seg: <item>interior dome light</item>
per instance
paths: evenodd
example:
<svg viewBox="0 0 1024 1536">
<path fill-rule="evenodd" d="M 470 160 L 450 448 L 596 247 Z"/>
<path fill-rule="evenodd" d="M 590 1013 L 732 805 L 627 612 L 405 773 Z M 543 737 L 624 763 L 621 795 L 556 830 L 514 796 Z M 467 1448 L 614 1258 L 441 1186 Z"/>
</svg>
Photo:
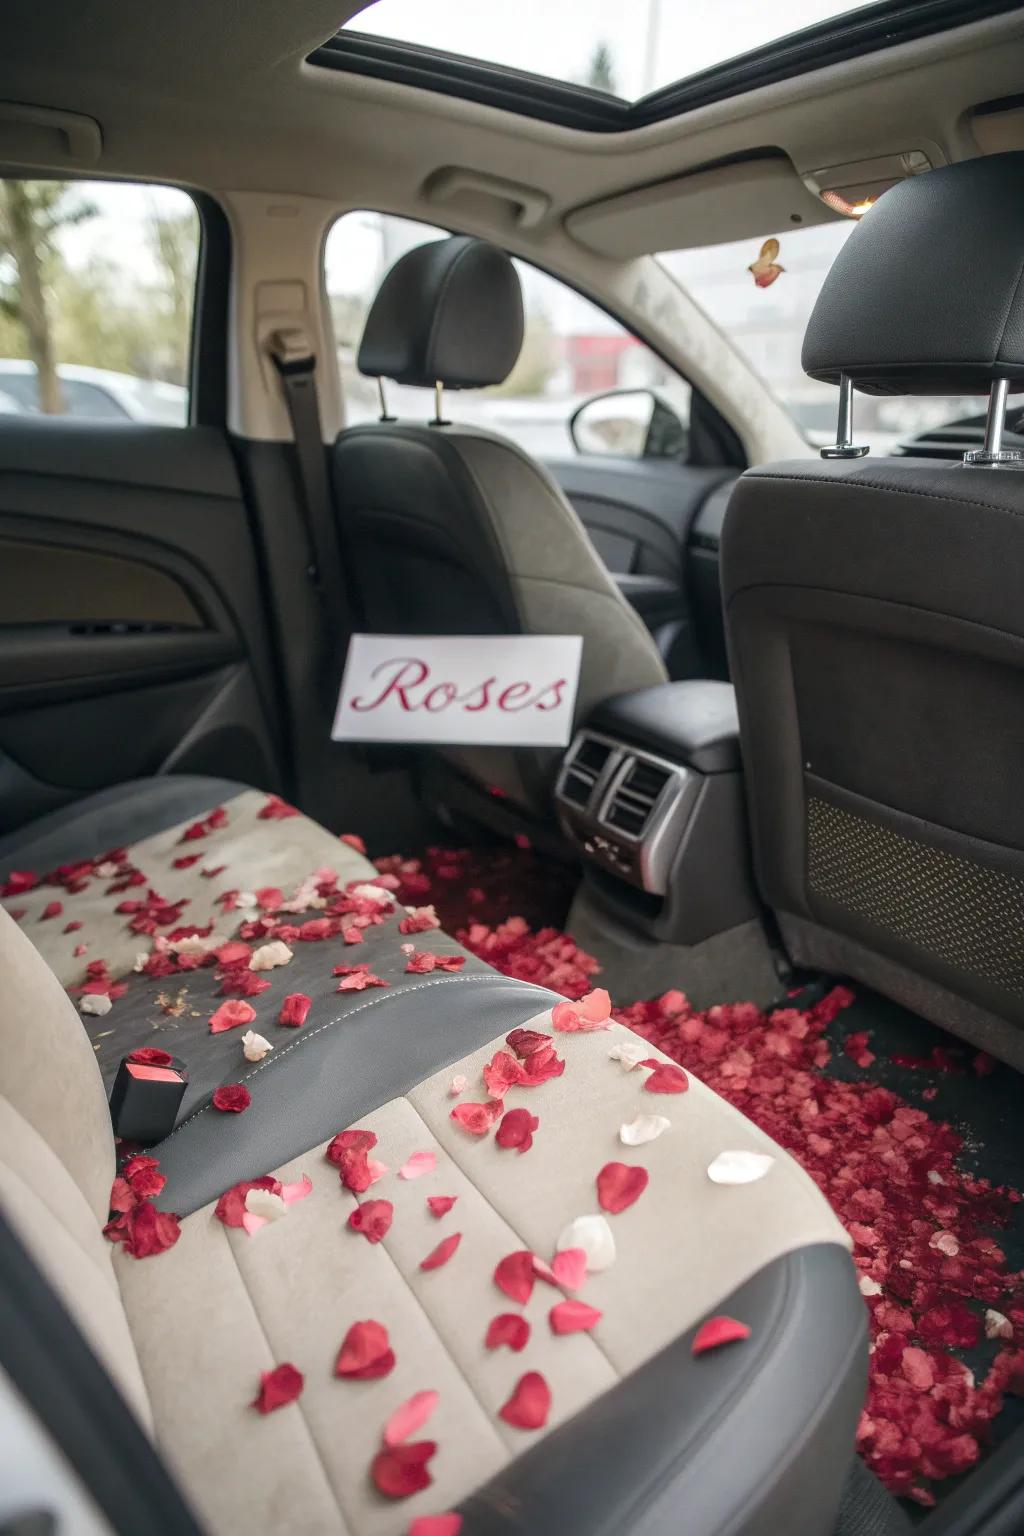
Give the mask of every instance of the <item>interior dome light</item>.
<svg viewBox="0 0 1024 1536">
<path fill-rule="evenodd" d="M 851 202 L 839 192 L 831 189 L 823 189 L 820 193 L 821 200 L 835 211 L 848 218 L 859 219 L 865 215 L 874 205 L 876 200 L 875 196 L 867 196 L 855 202 Z"/>
</svg>

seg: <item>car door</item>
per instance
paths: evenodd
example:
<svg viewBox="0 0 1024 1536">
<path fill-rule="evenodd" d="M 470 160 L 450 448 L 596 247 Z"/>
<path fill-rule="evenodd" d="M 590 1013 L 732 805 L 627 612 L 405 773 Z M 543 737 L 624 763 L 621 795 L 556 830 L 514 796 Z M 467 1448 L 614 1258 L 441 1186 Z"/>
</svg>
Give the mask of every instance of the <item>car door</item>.
<svg viewBox="0 0 1024 1536">
<path fill-rule="evenodd" d="M 18 382 L 0 419 L 0 834 L 81 795 L 123 780 L 167 770 L 217 775 L 275 788 L 282 777 L 282 752 L 276 729 L 274 665 L 265 618 L 260 560 L 223 419 L 223 371 L 215 331 L 223 328 L 227 230 L 221 216 L 179 191 L 110 183 L 0 182 L 0 283 L 5 301 L 0 326 L 0 374 Z M 197 293 L 196 274 L 201 241 L 205 287 Z"/>
<path fill-rule="evenodd" d="M 697 530 L 703 514 L 714 522 L 714 497 L 740 473 L 745 463 L 739 439 L 711 406 L 620 323 L 565 284 L 525 262 L 516 259 L 524 296 L 525 336 L 519 360 L 505 384 L 493 389 L 459 392 L 448 407 L 458 418 L 511 438 L 548 468 L 581 518 L 610 573 L 649 628 L 673 677 L 727 675 L 716 562 L 700 555 Z M 326 242 L 326 280 L 338 343 L 347 421 L 351 424 L 379 415 L 376 385 L 360 376 L 354 362 L 366 314 L 384 274 L 406 249 L 449 233 L 434 226 L 368 211 L 345 214 L 334 225 Z M 397 415 L 425 419 L 432 404 L 421 391 L 388 385 L 388 409 Z"/>
</svg>

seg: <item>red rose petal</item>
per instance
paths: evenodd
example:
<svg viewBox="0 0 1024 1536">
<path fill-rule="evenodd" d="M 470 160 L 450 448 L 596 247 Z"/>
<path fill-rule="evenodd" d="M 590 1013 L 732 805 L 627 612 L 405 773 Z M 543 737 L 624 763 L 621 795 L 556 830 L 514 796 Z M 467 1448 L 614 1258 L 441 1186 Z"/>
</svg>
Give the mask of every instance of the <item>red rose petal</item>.
<svg viewBox="0 0 1024 1536">
<path fill-rule="evenodd" d="M 259 1394 L 252 1404 L 261 1414 L 267 1414 L 296 1400 L 303 1390 L 304 1377 L 293 1364 L 285 1362 L 270 1371 L 261 1373 Z"/>
<path fill-rule="evenodd" d="M 214 1214 L 225 1226 L 241 1229 L 246 1212 L 245 1199 L 250 1189 L 262 1189 L 281 1195 L 282 1183 L 272 1176 L 264 1176 L 256 1179 L 241 1181 L 223 1193 L 217 1201 Z"/>
<path fill-rule="evenodd" d="M 127 1182 L 136 1200 L 153 1199 L 161 1193 L 166 1184 L 166 1177 L 160 1173 L 154 1167 L 141 1169 L 127 1177 Z"/>
<path fill-rule="evenodd" d="M 524 1304 L 529 1300 L 535 1282 L 534 1255 L 530 1250 L 519 1250 L 508 1255 L 499 1262 L 494 1271 L 493 1278 L 496 1285 L 515 1302 Z"/>
<path fill-rule="evenodd" d="M 66 935 L 79 931 L 83 925 L 81 921 L 74 920 L 67 923 L 62 931 Z"/>
<path fill-rule="evenodd" d="M 451 1111 L 451 1118 L 470 1134 L 480 1136 L 487 1134 L 495 1122 L 503 1114 L 504 1108 L 502 1099 L 495 1099 L 485 1103 L 464 1103 L 457 1106 Z"/>
<path fill-rule="evenodd" d="M 370 1200 L 362 1203 L 350 1214 L 347 1224 L 351 1229 L 364 1235 L 371 1244 L 379 1243 L 390 1228 L 394 1214 L 392 1202 L 385 1200 Z"/>
<path fill-rule="evenodd" d="M 364 856 L 367 852 L 365 841 L 358 834 L 350 833 L 344 833 L 339 835 L 339 841 L 351 847 L 356 851 Z"/>
<path fill-rule="evenodd" d="M 115 1177 L 112 1184 L 108 1205 L 108 1209 L 122 1214 L 131 1209 L 138 1203 L 138 1198 L 127 1179 L 122 1177 Z"/>
<path fill-rule="evenodd" d="M 751 1331 L 748 1326 L 726 1315 L 713 1317 L 702 1324 L 695 1335 L 691 1346 L 692 1354 L 696 1356 L 730 1343 L 740 1341 L 750 1337 Z"/>
<path fill-rule="evenodd" d="M 131 1256 L 138 1259 L 154 1256 L 166 1251 L 176 1243 L 180 1234 L 180 1221 L 177 1215 L 160 1211 L 147 1200 L 141 1203 L 121 1215 L 104 1229 L 104 1235 L 114 1242 L 121 1242 Z"/>
<path fill-rule="evenodd" d="M 132 1051 L 126 1059 L 134 1064 L 167 1067 L 171 1066 L 174 1058 L 169 1052 L 153 1047 L 144 1047 Z"/>
<path fill-rule="evenodd" d="M 463 1523 L 463 1516 L 456 1512 L 446 1512 L 441 1514 L 417 1517 L 411 1523 L 408 1530 L 408 1536 L 459 1536 Z"/>
<path fill-rule="evenodd" d="M 240 1113 L 248 1109 L 251 1103 L 251 1095 L 248 1089 L 242 1084 L 232 1084 L 219 1087 L 213 1093 L 211 1102 L 214 1109 L 228 1113 Z"/>
<path fill-rule="evenodd" d="M 427 1463 L 436 1454 L 437 1446 L 435 1442 L 425 1441 L 386 1447 L 379 1452 L 371 1464 L 371 1477 L 380 1492 L 390 1498 L 405 1498 L 431 1485 L 432 1479 Z"/>
<path fill-rule="evenodd" d="M 173 860 L 171 865 L 175 869 L 187 869 L 199 861 L 202 855 L 195 854 L 182 856 Z"/>
<path fill-rule="evenodd" d="M 527 1372 L 519 1381 L 510 1397 L 499 1411 L 499 1416 L 507 1423 L 515 1427 L 531 1430 L 541 1428 L 546 1424 L 551 1409 L 551 1391 L 543 1375 L 538 1372 Z"/>
<path fill-rule="evenodd" d="M 335 1374 L 339 1377 L 358 1380 L 376 1379 L 388 1375 L 395 1365 L 395 1355 L 390 1346 L 388 1332 L 382 1324 L 372 1319 L 353 1323 L 344 1338 L 335 1363 Z"/>
<path fill-rule="evenodd" d="M 520 1155 L 531 1148 L 533 1143 L 533 1133 L 539 1126 L 539 1118 L 533 1115 L 525 1108 L 516 1108 L 507 1112 L 502 1119 L 495 1136 L 498 1146 L 507 1149 L 516 1149 Z"/>
<path fill-rule="evenodd" d="M 229 968 L 240 965 L 248 965 L 252 953 L 250 945 L 241 941 L 234 940 L 228 942 L 221 946 L 214 952 L 218 962 L 223 968 Z"/>
<path fill-rule="evenodd" d="M 512 1031 L 506 1038 L 506 1042 L 519 1058 L 526 1059 L 537 1052 L 551 1048 L 553 1044 L 552 1037 L 544 1033 L 520 1027 Z"/>
<path fill-rule="evenodd" d="M 310 997 L 300 993 L 295 993 L 285 996 L 278 1018 L 278 1023 L 284 1026 L 298 1028 L 304 1024 L 311 1008 L 312 1002 Z"/>
<path fill-rule="evenodd" d="M 462 1233 L 455 1233 L 442 1240 L 428 1256 L 421 1261 L 419 1268 L 424 1271 L 428 1271 L 440 1268 L 453 1256 L 461 1241 Z"/>
<path fill-rule="evenodd" d="M 505 1313 L 492 1318 L 485 1337 L 485 1347 L 492 1350 L 502 1347 L 507 1347 L 516 1352 L 520 1352 L 526 1345 L 529 1340 L 531 1331 L 529 1322 L 518 1314 Z"/>
<path fill-rule="evenodd" d="M 560 1286 L 570 1290 L 577 1290 L 583 1285 L 587 1271 L 587 1254 L 583 1248 L 568 1248 L 560 1251 L 553 1258 L 551 1267 L 556 1282 Z"/>
<path fill-rule="evenodd" d="M 343 976 L 336 990 L 340 992 L 359 991 L 372 987 L 389 987 L 389 983 L 378 976 L 363 969 L 356 969 Z"/>
<path fill-rule="evenodd" d="M 508 1052 L 499 1051 L 483 1069 L 483 1080 L 489 1096 L 494 1099 L 502 1099 L 509 1088 L 522 1082 L 525 1075 L 524 1069 L 520 1062 Z"/>
<path fill-rule="evenodd" d="M 258 814 L 259 819 L 279 820 L 289 818 L 301 814 L 298 810 L 286 802 L 278 795 L 272 793 Z"/>
<path fill-rule="evenodd" d="M 425 1424 L 436 1409 L 440 1394 L 434 1390 L 425 1390 L 416 1393 L 394 1411 L 385 1424 L 382 1437 L 385 1446 L 393 1448 L 405 1442 Z"/>
<path fill-rule="evenodd" d="M 645 1190 L 649 1181 L 649 1174 L 645 1168 L 613 1161 L 605 1165 L 600 1171 L 596 1179 L 598 1199 L 601 1209 L 617 1215 L 632 1205 Z"/>
<path fill-rule="evenodd" d="M 256 1011 L 250 1004 L 240 999 L 232 999 L 220 1005 L 211 1016 L 209 1023 L 210 1033 L 224 1032 L 228 1030 L 251 1024 L 256 1018 Z"/>
<path fill-rule="evenodd" d="M 50 901 L 44 908 L 40 916 L 40 921 L 53 919 L 63 913 L 63 904 L 59 901 Z"/>
<path fill-rule="evenodd" d="M 549 1322 L 552 1332 L 559 1335 L 591 1330 L 600 1320 L 603 1315 L 601 1311 L 579 1300 L 568 1299 L 556 1304 L 549 1311 Z"/>
<path fill-rule="evenodd" d="M 657 1058 L 649 1058 L 640 1063 L 641 1067 L 649 1067 L 653 1069 L 643 1085 L 646 1092 L 654 1093 L 682 1093 L 688 1091 L 689 1083 L 686 1073 L 675 1064 L 663 1062 Z"/>
<path fill-rule="evenodd" d="M 458 1198 L 454 1196 L 432 1196 L 427 1198 L 427 1205 L 432 1215 L 436 1218 L 441 1218 L 452 1209 Z"/>
</svg>

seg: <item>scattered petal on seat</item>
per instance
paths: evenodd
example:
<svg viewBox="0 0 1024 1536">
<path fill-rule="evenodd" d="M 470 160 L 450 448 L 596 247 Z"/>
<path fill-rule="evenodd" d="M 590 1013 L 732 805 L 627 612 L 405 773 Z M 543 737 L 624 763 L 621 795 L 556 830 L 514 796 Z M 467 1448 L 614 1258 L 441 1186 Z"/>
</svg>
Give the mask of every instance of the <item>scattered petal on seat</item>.
<svg viewBox="0 0 1024 1536">
<path fill-rule="evenodd" d="M 340 992 L 359 991 L 372 987 L 386 987 L 390 985 L 387 981 L 363 968 L 347 968 L 336 990 Z M 337 967 L 334 974 L 339 974 Z"/>
<path fill-rule="evenodd" d="M 343 833 L 339 835 L 339 841 L 349 846 L 365 857 L 367 853 L 367 848 L 364 839 L 356 833 Z"/>
<path fill-rule="evenodd" d="M 605 1217 L 601 1215 L 586 1215 L 575 1219 L 563 1229 L 556 1244 L 556 1250 L 582 1248 L 586 1254 L 588 1272 L 596 1273 L 606 1270 L 615 1262 L 616 1254 L 615 1243 L 611 1228 Z"/>
<path fill-rule="evenodd" d="M 88 994 L 81 998 L 79 1005 L 79 1011 L 84 1015 L 102 1017 L 109 1013 L 113 1005 L 110 996 L 105 994 Z"/>
<path fill-rule="evenodd" d="M 261 1414 L 267 1414 L 289 1404 L 297 1399 L 303 1390 L 304 1378 L 302 1374 L 293 1364 L 285 1362 L 270 1371 L 261 1373 L 259 1394 L 252 1404 Z"/>
<path fill-rule="evenodd" d="M 645 1168 L 612 1161 L 605 1165 L 599 1172 L 596 1179 L 598 1202 L 604 1211 L 614 1214 L 620 1213 L 633 1205 L 647 1187 L 649 1176 Z"/>
<path fill-rule="evenodd" d="M 170 1052 L 155 1047 L 142 1047 L 133 1051 L 128 1055 L 127 1060 L 132 1063 L 160 1067 L 168 1067 L 172 1065 L 174 1059 Z"/>
<path fill-rule="evenodd" d="M 619 1062 L 625 1071 L 633 1070 L 649 1059 L 649 1049 L 645 1041 L 620 1041 L 609 1050 L 609 1059 Z"/>
<path fill-rule="evenodd" d="M 40 916 L 39 921 L 50 920 L 61 915 L 64 909 L 62 902 L 54 900 L 48 903 L 44 908 Z"/>
<path fill-rule="evenodd" d="M 441 1267 L 446 1264 L 456 1251 L 461 1241 L 462 1233 L 454 1233 L 442 1240 L 420 1263 L 419 1268 L 424 1271 L 430 1271 Z"/>
<path fill-rule="evenodd" d="M 176 1214 L 159 1211 L 149 1200 L 144 1200 L 104 1228 L 104 1235 L 114 1242 L 121 1242 L 128 1253 L 137 1260 L 158 1255 L 174 1246 L 180 1235 L 180 1220 Z"/>
<path fill-rule="evenodd" d="M 755 1182 L 765 1176 L 776 1160 L 771 1155 L 749 1151 L 727 1150 L 719 1154 L 708 1167 L 707 1173 L 712 1182 L 722 1185 L 741 1185 Z"/>
<path fill-rule="evenodd" d="M 340 1377 L 361 1380 L 377 1379 L 390 1373 L 395 1364 L 395 1355 L 391 1348 L 387 1329 L 380 1323 L 372 1319 L 353 1323 L 346 1333 L 335 1363 L 335 1374 Z"/>
<path fill-rule="evenodd" d="M 301 1027 L 305 1022 L 312 1005 L 310 996 L 300 993 L 288 994 L 284 999 L 278 1018 L 278 1023 L 285 1026 L 296 1028 Z"/>
<path fill-rule="evenodd" d="M 436 1442 L 426 1441 L 386 1447 L 377 1454 L 371 1465 L 371 1476 L 378 1490 L 387 1497 L 398 1499 L 407 1497 L 429 1486 L 433 1480 L 427 1464 L 437 1452 Z"/>
<path fill-rule="evenodd" d="M 620 1127 L 619 1136 L 622 1143 L 628 1146 L 640 1146 L 655 1140 L 670 1127 L 671 1121 L 663 1116 L 652 1114 L 639 1114 L 630 1123 L 625 1123 Z"/>
<path fill-rule="evenodd" d="M 221 1004 L 212 1015 L 209 1022 L 210 1033 L 218 1033 L 253 1023 L 256 1017 L 256 1013 L 252 1005 L 241 999 L 231 999 Z"/>
<path fill-rule="evenodd" d="M 426 951 L 413 951 L 404 970 L 409 974 L 428 974 L 434 971 L 454 972 L 461 969 L 465 963 L 466 955 L 444 955 Z"/>
<path fill-rule="evenodd" d="M 414 1152 L 398 1171 L 398 1176 L 405 1180 L 414 1180 L 435 1171 L 437 1163 L 436 1155 L 432 1150 Z"/>
<path fill-rule="evenodd" d="M 558 1285 L 569 1290 L 577 1290 L 583 1285 L 587 1271 L 587 1252 L 582 1248 L 565 1248 L 556 1253 L 552 1261 L 551 1267 L 554 1278 Z"/>
<path fill-rule="evenodd" d="M 248 1089 L 242 1084 L 233 1084 L 219 1086 L 212 1095 L 212 1105 L 214 1109 L 227 1113 L 242 1113 L 251 1106 L 251 1095 Z"/>
<path fill-rule="evenodd" d="M 279 1180 L 269 1175 L 253 1180 L 243 1180 L 231 1187 L 219 1197 L 213 1214 L 227 1227 L 241 1228 L 246 1210 L 246 1203 L 249 1192 L 254 1189 L 267 1190 L 280 1195 L 283 1186 Z"/>
<path fill-rule="evenodd" d="M 987 1308 L 984 1315 L 984 1331 L 987 1339 L 1013 1339 L 1013 1324 L 1004 1314 L 992 1308 Z"/>
<path fill-rule="evenodd" d="M 599 988 L 591 991 L 576 1002 L 556 1004 L 552 1011 L 552 1026 L 557 1032 L 586 1032 L 610 1027 L 611 1001 L 606 989 Z"/>
<path fill-rule="evenodd" d="M 590 1330 L 598 1323 L 603 1315 L 601 1311 L 580 1300 L 568 1299 L 554 1305 L 549 1311 L 549 1322 L 552 1332 L 561 1335 Z"/>
<path fill-rule="evenodd" d="M 475 1136 L 484 1136 L 504 1112 L 504 1104 L 502 1099 L 494 1099 L 484 1103 L 468 1103 L 457 1105 L 451 1112 L 451 1118 L 469 1133 Z"/>
<path fill-rule="evenodd" d="M 663 1062 L 657 1058 L 648 1058 L 639 1064 L 643 1067 L 649 1067 L 653 1069 L 643 1085 L 645 1091 L 653 1093 L 683 1093 L 688 1090 L 689 1080 L 683 1069 L 673 1063 Z"/>
<path fill-rule="evenodd" d="M 440 1514 L 416 1517 L 410 1524 L 407 1536 L 459 1536 L 463 1523 L 463 1516 L 456 1512 L 446 1512 Z"/>
<path fill-rule="evenodd" d="M 252 1062 L 257 1062 L 263 1059 L 272 1048 L 271 1042 L 255 1031 L 249 1029 L 242 1037 L 243 1054 L 246 1060 Z"/>
<path fill-rule="evenodd" d="M 435 1390 L 424 1390 L 414 1394 L 394 1411 L 386 1422 L 382 1436 L 385 1446 L 393 1447 L 404 1443 L 427 1422 L 437 1407 L 440 1394 Z"/>
<path fill-rule="evenodd" d="M 432 1215 L 436 1218 L 441 1218 L 451 1210 L 457 1201 L 458 1196 L 429 1196 L 426 1203 Z"/>
<path fill-rule="evenodd" d="M 553 1039 L 549 1034 L 525 1028 L 519 1027 L 506 1036 L 506 1043 L 520 1059 L 526 1059 L 533 1054 L 553 1047 Z"/>
<path fill-rule="evenodd" d="M 486 1348 L 491 1350 L 506 1346 L 515 1352 L 521 1352 L 529 1340 L 531 1331 L 529 1322 L 519 1314 L 503 1313 L 493 1318 L 488 1327 L 484 1342 Z"/>
<path fill-rule="evenodd" d="M 468 1084 L 468 1080 L 463 1074 L 456 1074 L 452 1079 L 449 1088 L 449 1095 L 455 1097 L 466 1091 Z"/>
<path fill-rule="evenodd" d="M 882 1286 L 876 1281 L 868 1275 L 862 1274 L 859 1278 L 858 1284 L 861 1294 L 867 1297 L 876 1296 L 882 1293 Z"/>
<path fill-rule="evenodd" d="M 301 1178 L 297 1181 L 283 1183 L 281 1187 L 281 1196 L 286 1206 L 296 1203 L 308 1197 L 313 1189 L 312 1180 L 304 1173 Z"/>
<path fill-rule="evenodd" d="M 411 906 L 406 908 L 406 916 L 402 918 L 399 924 L 399 932 L 404 936 L 427 931 L 441 927 L 440 920 L 433 905 L 421 907 L 415 907 Z"/>
<path fill-rule="evenodd" d="M 749 1326 L 732 1318 L 723 1315 L 713 1317 L 702 1324 L 694 1336 L 691 1347 L 692 1355 L 697 1356 L 727 1344 L 747 1339 L 751 1333 Z"/>
<path fill-rule="evenodd" d="M 495 1284 L 516 1303 L 524 1304 L 529 1300 L 535 1282 L 534 1255 L 530 1250 L 518 1250 L 504 1257 L 496 1266 L 493 1276 Z"/>
<path fill-rule="evenodd" d="M 258 814 L 259 819 L 279 820 L 301 815 L 298 809 L 291 805 L 275 794 L 271 794 L 267 801 Z"/>
<path fill-rule="evenodd" d="M 286 944 L 279 940 L 274 940 L 257 948 L 252 954 L 249 964 L 250 970 L 258 972 L 265 972 L 287 964 L 293 959 L 293 952 Z"/>
<path fill-rule="evenodd" d="M 495 1139 L 498 1145 L 505 1149 L 516 1149 L 520 1155 L 530 1149 L 533 1144 L 533 1132 L 538 1129 L 540 1122 L 538 1117 L 533 1115 L 525 1108 L 515 1108 L 507 1112 L 503 1117 L 497 1130 Z"/>
<path fill-rule="evenodd" d="M 353 1231 L 360 1233 L 372 1244 L 379 1243 L 389 1230 L 393 1219 L 393 1206 L 390 1201 L 377 1199 L 363 1202 L 350 1214 L 347 1224 Z"/>
<path fill-rule="evenodd" d="M 546 1423 L 551 1409 L 551 1391 L 543 1375 L 532 1370 L 521 1377 L 512 1394 L 499 1411 L 499 1416 L 507 1423 L 515 1427 L 531 1430 L 542 1428 Z"/>
</svg>

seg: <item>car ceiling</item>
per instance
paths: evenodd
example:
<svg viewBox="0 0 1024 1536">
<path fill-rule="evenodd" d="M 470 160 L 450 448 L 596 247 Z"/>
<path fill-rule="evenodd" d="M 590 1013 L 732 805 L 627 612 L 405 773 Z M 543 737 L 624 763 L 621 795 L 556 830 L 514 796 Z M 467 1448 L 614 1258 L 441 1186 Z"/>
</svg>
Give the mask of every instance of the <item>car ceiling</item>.
<svg viewBox="0 0 1024 1536">
<path fill-rule="evenodd" d="M 919 149 L 935 164 L 1024 142 L 1021 110 L 975 121 L 974 106 L 1018 92 L 1024 55 L 1024 12 L 1021 8 L 695 109 L 684 116 L 627 133 L 595 134 L 554 126 L 470 102 L 308 65 L 307 56 L 364 6 L 332 0 L 250 0 L 244 5 L 185 0 L 157 6 L 128 1 L 6 0 L 0 100 L 84 115 L 98 123 L 101 147 L 96 158 L 66 154 L 63 136 L 26 133 L 0 116 L 0 162 L 8 168 L 165 180 L 204 188 L 313 196 L 348 206 L 372 206 L 478 229 L 517 244 L 523 219 L 507 196 L 472 183 L 480 178 L 516 183 L 537 194 L 528 244 L 537 246 L 548 229 L 564 238 L 564 219 L 574 210 L 720 162 L 780 151 L 786 175 L 763 178 L 750 198 L 750 234 L 822 216 L 798 172 Z M 714 211 L 711 205 L 700 243 L 715 242 Z M 735 206 L 725 237 L 735 238 Z"/>
</svg>

